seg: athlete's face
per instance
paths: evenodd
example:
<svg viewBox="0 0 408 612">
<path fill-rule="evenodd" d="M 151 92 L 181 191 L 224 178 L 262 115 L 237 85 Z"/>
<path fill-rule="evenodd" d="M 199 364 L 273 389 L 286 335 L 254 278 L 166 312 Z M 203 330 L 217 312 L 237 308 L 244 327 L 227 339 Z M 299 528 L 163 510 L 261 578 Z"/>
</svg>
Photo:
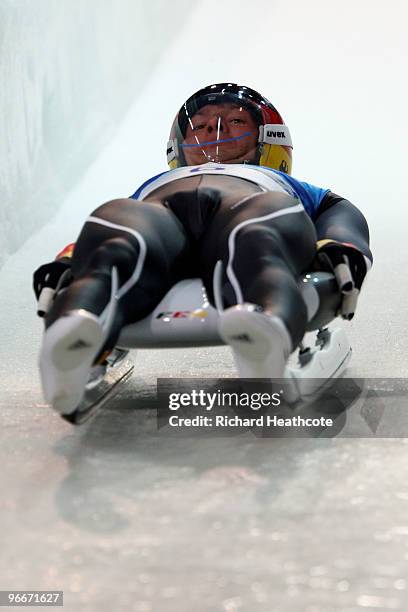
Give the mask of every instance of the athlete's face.
<svg viewBox="0 0 408 612">
<path fill-rule="evenodd" d="M 215 105 L 208 105 L 201 108 L 189 121 L 183 146 L 184 155 L 188 165 L 197 165 L 209 162 L 232 163 L 241 163 L 246 160 L 251 160 L 255 158 L 258 136 L 258 127 L 249 111 L 238 105 L 227 103 Z"/>
</svg>

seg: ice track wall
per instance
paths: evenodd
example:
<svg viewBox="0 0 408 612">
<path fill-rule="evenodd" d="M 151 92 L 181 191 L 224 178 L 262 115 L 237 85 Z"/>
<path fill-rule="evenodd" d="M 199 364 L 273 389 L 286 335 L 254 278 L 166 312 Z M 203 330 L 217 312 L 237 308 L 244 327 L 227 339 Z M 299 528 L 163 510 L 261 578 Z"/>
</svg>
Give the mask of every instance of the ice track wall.
<svg viewBox="0 0 408 612">
<path fill-rule="evenodd" d="M 150 2 L 142 0 L 43 0 L 0 0 L 0 264 L 58 208 L 66 191 L 73 187 L 105 142 L 109 140 L 132 99 L 138 94 L 156 61 L 169 43 L 174 32 L 178 31 L 194 2 L 183 0 L 172 3 L 161 0 Z"/>
</svg>

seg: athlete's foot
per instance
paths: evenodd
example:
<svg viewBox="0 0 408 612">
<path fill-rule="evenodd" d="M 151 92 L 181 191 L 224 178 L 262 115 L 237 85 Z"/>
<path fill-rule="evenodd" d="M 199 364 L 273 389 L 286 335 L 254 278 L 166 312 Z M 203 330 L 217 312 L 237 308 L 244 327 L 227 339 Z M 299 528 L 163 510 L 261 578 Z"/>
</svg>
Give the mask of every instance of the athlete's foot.
<svg viewBox="0 0 408 612">
<path fill-rule="evenodd" d="M 83 396 L 93 362 L 101 348 L 104 341 L 104 332 L 98 317 L 85 310 L 81 309 L 69 312 L 57 320 L 45 331 L 39 361 L 42 384 L 45 398 L 59 414 L 70 414 L 76 409 Z"/>
<path fill-rule="evenodd" d="M 291 348 L 291 342 L 289 334 L 285 325 L 279 317 L 265 314 L 257 311 L 257 307 L 251 304 L 242 304 L 227 309 L 221 313 L 219 320 L 219 332 L 224 341 L 231 346 L 239 376 L 243 378 L 263 378 L 267 379 L 283 377 L 286 364 Z"/>
</svg>

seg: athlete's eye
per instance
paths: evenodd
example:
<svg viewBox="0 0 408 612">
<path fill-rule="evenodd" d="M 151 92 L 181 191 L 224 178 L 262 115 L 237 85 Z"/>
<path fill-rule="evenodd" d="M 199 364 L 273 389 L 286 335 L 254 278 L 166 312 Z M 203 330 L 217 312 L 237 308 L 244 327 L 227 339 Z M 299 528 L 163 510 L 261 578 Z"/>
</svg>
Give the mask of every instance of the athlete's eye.
<svg viewBox="0 0 408 612">
<path fill-rule="evenodd" d="M 230 119 L 230 123 L 235 124 L 244 124 L 245 122 L 242 118 L 238 117 L 234 117 Z"/>
<path fill-rule="evenodd" d="M 198 124 L 192 127 L 193 131 L 195 131 L 199 130 L 204 129 L 205 125 L 203 124 Z"/>
</svg>

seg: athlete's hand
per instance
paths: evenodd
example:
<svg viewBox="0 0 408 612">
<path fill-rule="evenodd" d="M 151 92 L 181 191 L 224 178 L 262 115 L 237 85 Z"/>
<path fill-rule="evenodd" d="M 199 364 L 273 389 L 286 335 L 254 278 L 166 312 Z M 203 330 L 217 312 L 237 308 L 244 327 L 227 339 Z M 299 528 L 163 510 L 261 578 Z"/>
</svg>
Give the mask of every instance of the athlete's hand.
<svg viewBox="0 0 408 612">
<path fill-rule="evenodd" d="M 332 240 L 320 240 L 317 244 L 317 264 L 320 269 L 333 272 L 343 297 L 339 311 L 339 313 L 344 319 L 351 320 L 354 316 L 361 287 L 368 270 L 367 265 L 367 260 L 362 252 L 353 245 L 348 243 L 343 243 Z"/>
<path fill-rule="evenodd" d="M 69 283 L 71 279 L 71 262 L 69 258 L 61 258 L 40 266 L 35 272 L 33 276 L 33 286 L 37 301 L 37 313 L 39 317 L 44 317 L 48 311 L 53 300 L 56 290 Z"/>
</svg>

